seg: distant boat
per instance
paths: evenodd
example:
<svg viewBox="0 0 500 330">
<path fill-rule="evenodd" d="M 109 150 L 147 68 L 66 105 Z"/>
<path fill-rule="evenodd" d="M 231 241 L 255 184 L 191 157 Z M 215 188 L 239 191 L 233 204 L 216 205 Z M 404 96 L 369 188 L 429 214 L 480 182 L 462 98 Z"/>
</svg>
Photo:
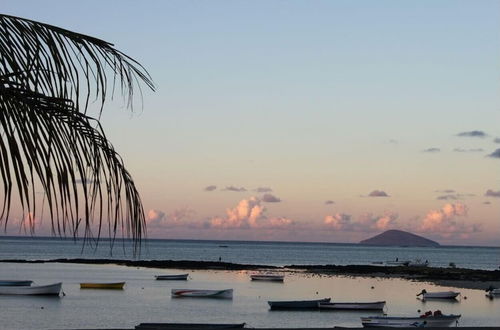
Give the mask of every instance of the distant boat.
<svg viewBox="0 0 500 330">
<path fill-rule="evenodd" d="M 0 286 L 32 286 L 30 285 L 34 282 L 30 280 L 0 280 Z"/>
<path fill-rule="evenodd" d="M 330 302 L 331 298 L 326 298 L 322 299 L 312 300 L 288 301 L 268 301 L 271 310 L 278 310 L 299 309 L 318 309 L 319 303 L 326 303 Z"/>
<path fill-rule="evenodd" d="M 429 266 L 429 264 L 428 260 L 423 261 L 420 259 L 415 259 L 414 261 L 410 261 L 408 265 L 408 266 L 417 267 L 425 267 Z"/>
<path fill-rule="evenodd" d="M 251 280 L 260 281 L 268 281 L 283 282 L 284 280 L 284 275 L 265 274 L 255 274 L 250 276 L 251 278 Z"/>
<path fill-rule="evenodd" d="M 422 317 L 398 317 L 380 316 L 376 316 L 362 317 L 361 320 L 363 327 L 394 327 L 398 328 L 427 327 L 448 327 L 452 325 L 457 323 L 461 315 L 442 315 Z"/>
<path fill-rule="evenodd" d="M 386 302 L 384 301 L 378 301 L 376 302 L 324 302 L 326 303 L 321 302 L 317 305 L 320 309 L 331 310 L 383 310 L 385 306 Z"/>
<path fill-rule="evenodd" d="M 500 297 L 500 289 L 495 288 L 491 287 L 486 290 L 487 294 L 485 295 L 490 298 Z"/>
<path fill-rule="evenodd" d="M 410 260 L 406 260 L 400 261 L 397 260 L 393 261 L 386 261 L 385 264 L 391 266 L 407 266 L 409 265 L 411 261 Z"/>
<path fill-rule="evenodd" d="M 115 282 L 111 283 L 101 282 L 89 282 L 87 283 L 80 283 L 80 288 L 83 289 L 116 289 L 120 290 L 124 288 L 125 282 Z"/>
<path fill-rule="evenodd" d="M 135 327 L 135 330 L 149 330 L 153 329 L 172 330 L 215 330 L 242 329 L 245 325 L 245 323 L 237 323 L 233 324 L 227 323 L 218 324 L 214 323 L 142 323 Z"/>
<path fill-rule="evenodd" d="M 187 280 L 189 274 L 173 274 L 169 275 L 159 275 L 155 276 L 156 280 Z"/>
<path fill-rule="evenodd" d="M 461 293 L 459 292 L 450 291 L 438 292 L 428 292 L 424 289 L 423 291 L 416 295 L 418 296 L 422 295 L 423 300 L 424 299 L 454 299 Z"/>
<path fill-rule="evenodd" d="M 210 298 L 222 298 L 233 299 L 233 289 L 213 290 L 191 289 L 172 289 L 171 292 L 172 297 L 187 297 Z"/>
<path fill-rule="evenodd" d="M 3 295 L 59 295 L 62 287 L 62 283 L 55 283 L 55 284 L 39 286 L 0 286 L 0 294 Z"/>
</svg>

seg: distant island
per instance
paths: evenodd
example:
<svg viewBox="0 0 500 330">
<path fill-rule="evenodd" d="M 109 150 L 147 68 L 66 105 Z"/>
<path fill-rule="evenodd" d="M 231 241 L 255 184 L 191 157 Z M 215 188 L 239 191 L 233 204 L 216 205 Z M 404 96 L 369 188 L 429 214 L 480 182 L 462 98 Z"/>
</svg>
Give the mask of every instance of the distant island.
<svg viewBox="0 0 500 330">
<path fill-rule="evenodd" d="M 437 247 L 441 245 L 436 242 L 426 238 L 416 235 L 412 233 L 399 230 L 389 230 L 368 239 L 360 241 L 359 245 L 360 244 L 366 245 L 387 246 L 399 246 L 422 247 Z"/>
</svg>

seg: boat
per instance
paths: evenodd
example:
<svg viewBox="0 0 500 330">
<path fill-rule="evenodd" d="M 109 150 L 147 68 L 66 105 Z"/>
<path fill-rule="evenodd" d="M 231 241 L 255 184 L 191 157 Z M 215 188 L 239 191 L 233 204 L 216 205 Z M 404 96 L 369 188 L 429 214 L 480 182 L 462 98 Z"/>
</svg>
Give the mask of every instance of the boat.
<svg viewBox="0 0 500 330">
<path fill-rule="evenodd" d="M 116 289 L 120 290 L 124 288 L 125 282 L 112 282 L 114 283 L 106 282 L 88 282 L 86 283 L 80 283 L 80 288 L 83 289 Z"/>
<path fill-rule="evenodd" d="M 172 297 L 188 297 L 211 298 L 224 298 L 233 299 L 233 289 L 213 290 L 191 289 L 172 289 L 171 292 Z"/>
<path fill-rule="evenodd" d="M 409 260 L 404 260 L 402 261 L 397 260 L 393 261 L 386 261 L 385 264 L 389 266 L 407 266 L 409 265 L 411 261 Z"/>
<path fill-rule="evenodd" d="M 0 280 L 0 286 L 32 286 L 30 285 L 34 282 L 30 280 Z"/>
<path fill-rule="evenodd" d="M 288 301 L 268 301 L 271 310 L 278 310 L 299 309 L 318 309 L 320 303 L 325 303 L 330 302 L 331 298 L 323 298 L 325 299 L 310 300 Z"/>
<path fill-rule="evenodd" d="M 490 298 L 500 297 L 500 289 L 494 288 L 490 286 L 486 291 L 487 292 L 486 296 Z"/>
<path fill-rule="evenodd" d="M 422 327 L 448 327 L 453 324 L 457 324 L 459 319 L 462 315 L 444 315 L 439 315 L 422 316 L 410 317 L 399 317 L 381 316 L 377 316 L 361 317 L 361 320 L 363 327 L 394 327 L 399 328 Z"/>
<path fill-rule="evenodd" d="M 416 295 L 418 296 L 422 295 L 422 299 L 455 299 L 459 294 L 460 296 L 460 292 L 449 291 L 437 292 L 428 292 L 424 289 L 423 291 Z"/>
<path fill-rule="evenodd" d="M 251 278 L 251 280 L 258 281 L 264 281 L 283 282 L 284 280 L 284 275 L 266 274 L 255 274 L 250 276 Z"/>
<path fill-rule="evenodd" d="M 171 274 L 167 275 L 156 275 L 155 278 L 157 280 L 187 280 L 189 274 Z"/>
<path fill-rule="evenodd" d="M 220 330 L 237 329 L 241 329 L 245 327 L 245 323 L 233 323 L 235 324 L 225 323 L 220 324 L 214 323 L 142 323 L 135 327 L 135 330 L 149 330 L 153 329 L 158 330 Z"/>
<path fill-rule="evenodd" d="M 3 295 L 59 295 L 62 287 L 62 283 L 56 283 L 54 284 L 38 286 L 0 286 L 0 294 Z"/>
<path fill-rule="evenodd" d="M 376 302 L 320 302 L 318 305 L 319 309 L 332 310 L 383 310 L 385 306 L 386 302 L 384 301 L 378 301 Z"/>
</svg>

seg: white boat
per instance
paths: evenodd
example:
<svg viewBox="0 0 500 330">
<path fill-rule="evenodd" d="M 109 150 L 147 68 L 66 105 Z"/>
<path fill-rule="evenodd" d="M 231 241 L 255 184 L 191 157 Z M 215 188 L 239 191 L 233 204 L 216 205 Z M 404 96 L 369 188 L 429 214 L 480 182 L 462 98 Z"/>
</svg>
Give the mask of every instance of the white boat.
<svg viewBox="0 0 500 330">
<path fill-rule="evenodd" d="M 62 287 L 62 283 L 55 283 L 55 284 L 39 286 L 0 286 L 0 294 L 3 295 L 59 295 Z"/>
<path fill-rule="evenodd" d="M 323 303 L 330 302 L 330 298 L 325 298 L 323 299 L 308 300 L 290 301 L 268 301 L 271 310 L 291 310 L 295 309 L 296 310 L 319 309 L 319 303 Z"/>
<path fill-rule="evenodd" d="M 172 297 L 188 297 L 211 298 L 224 298 L 233 299 L 233 289 L 213 290 L 190 289 L 172 289 L 171 292 Z"/>
<path fill-rule="evenodd" d="M 331 310 L 383 310 L 385 306 L 386 302 L 384 301 L 378 301 L 376 302 L 320 302 L 318 305 L 320 309 Z"/>
<path fill-rule="evenodd" d="M 500 289 L 496 289 L 496 288 L 491 287 L 486 290 L 487 294 L 485 295 L 490 298 L 500 297 Z"/>
<path fill-rule="evenodd" d="M 460 292 L 449 291 L 437 292 L 428 292 L 424 289 L 423 291 L 416 295 L 418 296 L 422 295 L 422 299 L 455 299 L 459 294 L 460 296 Z"/>
<path fill-rule="evenodd" d="M 172 274 L 168 275 L 156 275 L 155 278 L 157 280 L 187 280 L 189 274 Z"/>
<path fill-rule="evenodd" d="M 407 266 L 409 265 L 411 261 L 407 260 L 399 261 L 400 260 L 397 260 L 393 261 L 386 261 L 385 264 L 391 266 Z"/>
<path fill-rule="evenodd" d="M 260 281 L 266 281 L 283 282 L 284 280 L 284 275 L 266 274 L 253 274 L 255 275 L 251 275 L 251 280 Z"/>
<path fill-rule="evenodd" d="M 376 316 L 362 317 L 361 320 L 363 327 L 394 327 L 398 328 L 423 327 L 448 327 L 454 324 L 456 325 L 461 315 L 455 315 L 452 314 L 448 315 L 442 315 L 422 317 L 398 317 L 380 316 Z"/>
</svg>

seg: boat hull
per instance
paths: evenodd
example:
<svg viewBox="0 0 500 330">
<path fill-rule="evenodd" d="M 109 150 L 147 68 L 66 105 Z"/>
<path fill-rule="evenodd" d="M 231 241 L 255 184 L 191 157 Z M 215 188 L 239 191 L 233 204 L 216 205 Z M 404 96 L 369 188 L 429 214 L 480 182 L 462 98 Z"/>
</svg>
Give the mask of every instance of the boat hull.
<svg viewBox="0 0 500 330">
<path fill-rule="evenodd" d="M 417 327 L 421 326 L 428 327 L 448 327 L 452 325 L 456 324 L 461 315 L 444 315 L 440 316 L 416 317 L 396 317 L 378 316 L 362 317 L 361 320 L 363 327 L 393 327 L 397 328 L 406 327 Z"/>
<path fill-rule="evenodd" d="M 80 288 L 83 289 L 109 289 L 120 290 L 124 288 L 125 282 L 117 282 L 113 283 L 80 283 Z"/>
<path fill-rule="evenodd" d="M 189 274 L 179 274 L 177 275 L 159 275 L 155 276 L 155 279 L 158 280 L 187 280 Z"/>
<path fill-rule="evenodd" d="M 30 280 L 0 280 L 0 286 L 32 286 L 30 285 L 34 282 Z"/>
<path fill-rule="evenodd" d="M 448 291 L 446 292 L 431 292 L 423 293 L 422 295 L 423 299 L 456 299 L 456 298 L 460 293 L 458 292 Z"/>
<path fill-rule="evenodd" d="M 377 302 L 341 302 L 319 303 L 319 309 L 330 310 L 383 310 L 385 306 L 386 302 L 384 301 Z"/>
<path fill-rule="evenodd" d="M 245 323 L 239 323 L 233 324 L 225 323 L 221 324 L 209 323 L 142 323 L 135 327 L 136 330 L 147 329 L 177 330 L 221 330 L 238 329 L 242 329 L 245 325 Z"/>
<path fill-rule="evenodd" d="M 488 292 L 486 295 L 487 297 L 494 298 L 499 298 L 500 296 L 500 289 L 493 289 L 489 291 Z"/>
<path fill-rule="evenodd" d="M 283 282 L 284 280 L 284 276 L 282 275 L 251 275 L 251 280 L 256 281 L 264 281 L 279 282 Z"/>
<path fill-rule="evenodd" d="M 62 283 L 55 283 L 55 284 L 40 286 L 0 286 L 0 294 L 3 295 L 59 295 L 61 291 L 62 287 Z"/>
<path fill-rule="evenodd" d="M 291 301 L 268 301 L 271 310 L 297 310 L 314 309 L 318 309 L 319 303 L 326 303 L 330 302 L 331 298 L 327 298 L 323 299 L 313 300 Z"/>
<path fill-rule="evenodd" d="M 218 298 L 233 299 L 233 289 L 215 290 L 208 290 L 186 289 L 172 289 L 171 292 L 172 297 L 182 297 L 205 298 Z"/>
</svg>

